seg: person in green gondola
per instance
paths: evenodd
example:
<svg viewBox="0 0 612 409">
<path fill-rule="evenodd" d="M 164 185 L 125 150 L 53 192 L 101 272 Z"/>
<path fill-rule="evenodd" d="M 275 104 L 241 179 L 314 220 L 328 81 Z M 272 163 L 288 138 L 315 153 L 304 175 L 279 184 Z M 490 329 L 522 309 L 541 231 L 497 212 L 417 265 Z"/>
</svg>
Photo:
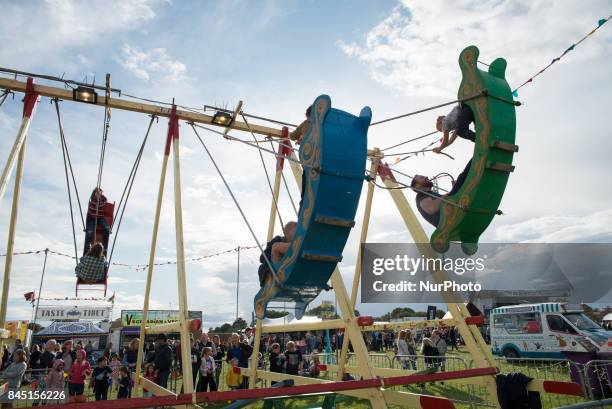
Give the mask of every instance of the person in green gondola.
<svg viewBox="0 0 612 409">
<path fill-rule="evenodd" d="M 411 185 L 412 190 L 416 192 L 416 205 L 417 209 L 424 219 L 435 227 L 438 226 L 440 219 L 440 207 L 444 198 L 453 195 L 458 192 L 466 180 L 472 161 L 470 159 L 464 169 L 459 175 L 451 190 L 446 195 L 442 195 L 432 190 L 433 186 L 433 182 L 428 177 L 421 175 L 415 175 L 412 180 Z"/>
<path fill-rule="evenodd" d="M 96 242 L 91 248 L 85 256 L 81 257 L 78 265 L 76 266 L 75 270 L 76 276 L 85 282 L 97 282 L 105 278 L 106 272 L 106 262 L 104 254 L 104 249 L 102 243 Z"/>
<path fill-rule="evenodd" d="M 288 251 L 290 244 L 294 238 L 297 227 L 297 223 L 294 221 L 290 221 L 283 227 L 284 236 L 276 236 L 268 242 L 264 251 L 260 257 L 260 265 L 258 271 L 260 286 L 264 286 L 267 276 L 271 273 L 269 264 L 268 266 L 268 261 L 272 263 L 277 263 L 285 254 Z"/>
<path fill-rule="evenodd" d="M 436 122 L 436 129 L 444 134 L 439 146 L 433 149 L 433 152 L 439 153 L 448 146 L 452 144 L 458 136 L 473 142 L 475 141 L 475 132 L 469 129 L 470 124 L 474 122 L 474 117 L 471 108 L 466 104 L 461 102 L 453 108 L 449 114 L 437 117 Z"/>
</svg>

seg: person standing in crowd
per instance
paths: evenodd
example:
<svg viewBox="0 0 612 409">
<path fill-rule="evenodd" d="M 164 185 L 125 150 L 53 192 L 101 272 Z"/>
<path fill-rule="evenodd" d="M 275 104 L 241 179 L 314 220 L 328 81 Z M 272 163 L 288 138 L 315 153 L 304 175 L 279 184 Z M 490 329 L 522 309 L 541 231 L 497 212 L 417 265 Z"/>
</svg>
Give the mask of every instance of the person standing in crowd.
<svg viewBox="0 0 612 409">
<path fill-rule="evenodd" d="M 0 369 L 4 369 L 8 367 L 9 363 L 10 355 L 9 348 L 7 344 L 4 344 L 3 347 L 2 357 L 2 361 Z"/>
<path fill-rule="evenodd" d="M 317 341 L 315 336 L 309 331 L 306 334 L 306 350 L 307 354 L 311 354 L 316 348 L 316 343 Z"/>
<path fill-rule="evenodd" d="M 441 371 L 445 372 L 445 356 L 447 351 L 447 347 L 446 343 L 441 335 L 441 330 L 437 329 L 432 332 L 431 341 L 433 345 L 438 351 L 438 357 L 437 361 Z"/>
<path fill-rule="evenodd" d="M 116 390 L 118 389 L 118 385 L 120 376 L 120 368 L 122 365 L 119 359 L 119 358 L 118 354 L 114 353 L 111 356 L 111 360 L 109 364 L 110 370 L 111 368 L 111 373 L 112 385 L 114 385 Z"/>
<path fill-rule="evenodd" d="M 93 345 L 91 341 L 92 340 L 88 340 L 87 344 L 86 345 L 84 349 L 89 357 L 93 352 Z"/>
<path fill-rule="evenodd" d="M 106 357 L 108 362 L 111 362 L 112 348 L 112 342 L 108 342 L 108 343 L 105 348 L 103 354 L 104 357 Z"/>
<path fill-rule="evenodd" d="M 254 351 L 252 346 L 248 342 L 248 338 L 244 337 L 246 338 L 240 344 L 240 350 L 239 363 L 240 367 L 244 367 L 245 368 L 250 367 L 250 359 L 249 359 L 252 355 Z M 244 377 L 242 389 L 247 389 L 248 387 L 249 377 Z"/>
<path fill-rule="evenodd" d="M 12 408 L 12 399 L 7 399 L 10 392 L 16 392 L 20 390 L 23 377 L 27 368 L 25 352 L 21 349 L 16 349 L 12 355 L 12 363 L 4 370 L 0 374 L 0 379 L 6 381 L 5 393 L 0 396 L 0 402 L 2 403 L 3 407 Z"/>
<path fill-rule="evenodd" d="M 240 344 L 240 336 L 236 333 L 232 333 L 229 342 L 227 351 L 227 355 L 226 359 L 228 363 L 233 359 L 236 358 L 239 363 L 241 353 Z"/>
<path fill-rule="evenodd" d="M 48 399 L 47 397 L 46 403 L 61 403 L 64 399 L 60 395 L 65 389 L 64 366 L 64 360 L 57 358 L 52 363 L 52 367 L 49 372 L 45 379 L 45 390 L 47 393 Z"/>
<path fill-rule="evenodd" d="M 433 368 L 437 367 L 438 361 L 437 357 L 438 355 L 438 350 L 433 344 L 430 338 L 424 336 L 421 351 L 421 353 L 424 357 L 425 364 L 427 368 Z"/>
<path fill-rule="evenodd" d="M 157 383 L 157 377 L 155 373 L 155 369 L 153 364 L 147 364 L 145 365 L 144 370 L 144 378 L 154 383 Z M 152 392 L 143 387 L 143 397 L 151 397 L 153 396 Z"/>
<path fill-rule="evenodd" d="M 238 368 L 238 358 L 233 358 L 229 361 L 230 365 L 226 373 L 226 384 L 230 390 L 235 390 L 241 388 L 243 384 L 243 377 Z"/>
<path fill-rule="evenodd" d="M 199 381 L 197 385 L 197 392 L 206 392 L 209 390 L 212 392 L 217 390 L 217 385 L 215 381 L 216 366 L 211 347 L 204 347 L 201 359 L 201 365 L 199 368 L 200 377 Z"/>
<path fill-rule="evenodd" d="M 221 342 L 219 335 L 213 335 L 213 343 L 216 347 L 216 353 L 214 356 L 216 366 L 215 375 L 215 380 L 217 387 L 219 387 L 219 383 L 222 367 L 222 363 L 225 356 L 225 346 Z"/>
<path fill-rule="evenodd" d="M 213 355 L 216 355 L 216 349 L 217 345 L 213 342 L 210 339 L 209 335 L 206 333 L 202 333 L 201 337 L 200 338 L 201 342 L 200 343 L 201 347 L 199 348 L 200 352 L 203 351 L 204 346 L 205 347 L 209 347 L 213 350 Z"/>
<path fill-rule="evenodd" d="M 254 342 L 254 337 L 253 330 L 251 327 L 247 327 L 245 330 L 245 336 L 247 340 L 249 345 L 252 346 Z"/>
<path fill-rule="evenodd" d="M 126 366 L 132 373 L 135 369 L 137 364 L 139 344 L 140 342 L 139 338 L 133 338 L 125 349 L 122 364 Z"/>
<path fill-rule="evenodd" d="M 39 364 L 40 358 L 42 354 L 38 345 L 34 344 L 32 347 L 28 362 L 28 365 L 30 369 L 34 370 L 39 368 Z"/>
<path fill-rule="evenodd" d="M 50 338 L 45 344 L 45 350 L 41 355 L 39 359 L 39 369 L 46 369 L 51 368 L 56 357 L 55 351 L 57 344 L 56 340 Z"/>
<path fill-rule="evenodd" d="M 21 339 L 19 339 L 19 338 L 15 340 L 15 343 L 11 352 L 12 353 L 20 349 L 24 349 Z"/>
<path fill-rule="evenodd" d="M 303 370 L 303 358 L 301 352 L 297 350 L 294 341 L 289 341 L 286 345 L 285 358 L 286 356 L 286 373 L 290 375 L 299 375 Z"/>
<path fill-rule="evenodd" d="M 84 392 L 85 378 L 91 374 L 91 368 L 89 363 L 86 359 L 86 354 L 84 349 L 79 349 L 76 353 L 76 359 L 72 365 L 70 373 L 69 390 L 69 396 L 81 396 Z M 75 401 L 79 399 L 77 398 Z"/>
<path fill-rule="evenodd" d="M 157 372 L 158 384 L 164 388 L 167 388 L 168 380 L 172 364 L 173 357 L 172 351 L 168 343 L 166 334 L 162 333 L 157 336 L 157 344 L 153 359 L 153 363 Z"/>
<path fill-rule="evenodd" d="M 406 335 L 407 335 L 405 330 L 400 330 L 397 342 L 397 349 L 396 358 L 401 362 L 403 370 L 409 369 L 410 363 L 410 351 L 408 347 L 408 344 L 406 340 Z"/>
<path fill-rule="evenodd" d="M 122 366 L 120 369 L 119 387 L 118 388 L 117 399 L 125 399 L 129 397 L 130 391 L 131 382 L 130 377 L 130 371 L 126 366 Z"/>
<path fill-rule="evenodd" d="M 406 337 L 405 339 L 407 346 L 409 358 L 409 365 L 413 370 L 417 370 L 417 358 L 416 343 L 411 330 L 407 329 L 406 332 Z"/>
<path fill-rule="evenodd" d="M 450 346 L 451 352 L 453 349 L 458 351 L 457 340 L 457 334 L 456 329 L 455 327 L 451 327 L 448 332 L 448 339 Z"/>
<path fill-rule="evenodd" d="M 274 343 L 271 348 L 273 348 L 269 356 L 270 368 L 270 372 L 281 373 L 285 371 L 286 360 L 284 354 L 282 354 L 280 350 L 280 346 L 278 343 Z M 272 381 L 271 384 L 273 386 L 278 382 Z"/>
<path fill-rule="evenodd" d="M 76 360 L 76 352 L 72 350 L 73 345 L 72 340 L 67 340 L 62 344 L 61 351 L 56 354 L 56 359 L 62 359 L 64 362 L 64 369 L 70 376 L 73 364 Z"/>
<path fill-rule="evenodd" d="M 107 400 L 108 396 L 109 382 L 111 378 L 112 371 L 107 364 L 108 362 L 106 358 L 102 356 L 97 361 L 97 367 L 93 371 L 92 375 L 93 387 L 93 392 L 94 392 L 96 401 L 103 400 Z"/>
<path fill-rule="evenodd" d="M 199 342 L 196 340 L 192 340 L 192 344 L 190 353 L 191 359 L 192 371 L 193 385 L 197 385 L 196 381 L 197 377 L 201 364 L 201 353 L 199 347 Z"/>
</svg>

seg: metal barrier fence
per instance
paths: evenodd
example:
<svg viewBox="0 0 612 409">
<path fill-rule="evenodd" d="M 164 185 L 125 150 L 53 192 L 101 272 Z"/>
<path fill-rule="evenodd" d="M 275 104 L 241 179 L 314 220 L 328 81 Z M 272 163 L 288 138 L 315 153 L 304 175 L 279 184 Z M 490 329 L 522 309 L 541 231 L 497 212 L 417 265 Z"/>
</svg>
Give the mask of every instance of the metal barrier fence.
<svg viewBox="0 0 612 409">
<path fill-rule="evenodd" d="M 585 390 L 587 397 L 593 400 L 598 399 L 605 399 L 612 398 L 612 360 L 591 360 L 585 364 L 582 372 Z"/>
</svg>

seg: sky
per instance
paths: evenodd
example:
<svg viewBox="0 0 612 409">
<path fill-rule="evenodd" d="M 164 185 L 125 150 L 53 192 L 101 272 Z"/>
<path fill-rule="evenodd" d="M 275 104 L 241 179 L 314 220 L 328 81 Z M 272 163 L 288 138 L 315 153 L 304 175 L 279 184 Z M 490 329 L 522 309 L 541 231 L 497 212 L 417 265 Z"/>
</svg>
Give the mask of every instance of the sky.
<svg viewBox="0 0 612 409">
<path fill-rule="evenodd" d="M 457 56 L 467 45 L 478 45 L 484 63 L 501 56 L 508 60 L 507 80 L 515 88 L 612 13 L 612 1 L 392 1 L 161 1 L 151 0 L 84 2 L 60 0 L 11 2 L 0 0 L 4 18 L 0 30 L 0 66 L 102 84 L 106 73 L 112 74 L 112 85 L 127 94 L 194 107 L 213 105 L 232 108 L 242 99 L 244 112 L 298 124 L 305 109 L 319 94 L 330 94 L 333 106 L 356 113 L 365 105 L 372 107 L 374 121 L 455 99 L 460 79 Z M 495 218 L 480 242 L 612 242 L 611 131 L 607 120 L 612 102 L 612 31 L 608 24 L 519 93 L 516 142 L 521 147 L 500 208 L 506 214 Z M 15 251 L 50 249 L 68 254 L 73 252 L 72 232 L 55 111 L 48 98 L 41 99 L 29 132 Z M 237 210 L 189 126 L 181 124 L 181 173 L 185 252 L 188 259 L 255 243 Z M 148 258 L 167 120 L 160 119 L 151 132 L 117 240 L 113 261 L 128 264 L 145 264 Z M 254 149 L 203 131 L 203 135 L 260 240 L 266 236 L 271 197 L 259 155 Z M 206 327 L 233 320 L 236 313 L 237 253 L 231 253 L 186 264 L 189 309 L 202 310 Z M 60 107 L 81 200 L 85 201 L 96 182 L 103 121 L 103 109 L 64 101 Z M 146 115 L 113 110 L 101 187 L 110 200 L 118 202 L 150 119 Z M 11 276 L 7 319 L 30 319 L 33 310 L 22 294 L 39 288 L 43 255 L 16 255 Z M 447 113 L 445 108 L 370 128 L 368 147 L 385 147 L 434 130 L 435 116 Z M 412 242 L 387 192 L 376 189 L 368 239 L 372 242 Z M 111 267 L 108 294 L 116 293 L 114 317 L 123 309 L 142 309 L 146 272 L 124 267 Z M 428 153 L 402 162 L 398 169 L 409 174 L 460 173 L 473 148 L 461 140 L 447 150 L 456 160 Z M 42 292 L 42 298 L 74 297 L 74 262 L 69 258 L 49 255 Z M 258 250 L 243 250 L 240 259 L 239 314 L 249 320 L 257 285 Z M 168 172 L 157 251 L 158 262 L 176 259 L 172 175 Z M 151 308 L 179 308 L 175 265 L 154 269 Z M 0 108 L 0 154 L 3 165 L 20 124 L 22 95 L 17 94 Z M 340 268 L 347 287 L 351 287 L 363 209 L 362 202 Z M 5 249 L 12 194 L 12 181 L 0 205 L 0 242 Z M 383 314 L 397 305 L 357 303 L 362 314 Z M 296 217 L 287 193 L 283 188 L 279 205 L 284 221 Z M 299 194 L 288 169 L 286 175 L 294 201 Z M 273 170 L 274 157 L 264 155 L 268 171 Z M 332 291 L 314 301 L 333 300 Z M 83 234 L 77 230 L 78 248 L 82 248 Z M 410 150 L 420 149 L 424 143 L 409 144 Z M 249 133 L 232 132 L 249 140 Z M 40 305 L 59 304 L 43 300 Z"/>
</svg>

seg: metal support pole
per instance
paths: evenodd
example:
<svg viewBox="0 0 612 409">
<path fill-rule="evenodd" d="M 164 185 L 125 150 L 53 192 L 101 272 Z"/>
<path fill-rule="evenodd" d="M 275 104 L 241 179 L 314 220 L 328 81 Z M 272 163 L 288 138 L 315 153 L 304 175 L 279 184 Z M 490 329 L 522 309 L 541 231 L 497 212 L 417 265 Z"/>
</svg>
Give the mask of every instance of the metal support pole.
<svg viewBox="0 0 612 409">
<path fill-rule="evenodd" d="M 268 230 L 267 235 L 267 241 L 270 241 L 274 235 L 274 230 L 277 212 L 278 201 L 280 193 L 280 184 L 282 179 L 282 175 L 284 163 L 284 159 L 283 155 L 289 156 L 291 152 L 291 143 L 287 140 L 279 143 L 279 155 L 277 159 L 272 201 L 271 205 Z M 253 350 L 251 358 L 251 364 L 250 387 L 254 389 L 257 378 L 257 372 L 258 356 L 262 333 L 262 320 L 256 319 Z M 288 138 L 288 127 L 282 127 L 282 138 Z"/>
<path fill-rule="evenodd" d="M 10 284 L 10 276 L 12 265 L 14 246 L 14 241 L 18 211 L 19 201 L 21 190 L 21 182 L 23 175 L 25 152 L 25 141 L 27 133 L 38 97 L 38 94 L 33 91 L 33 82 L 31 78 L 28 78 L 28 88 L 24 99 L 23 120 L 14 149 L 18 148 L 17 168 L 15 178 L 11 212 L 7 242 L 7 246 L 2 291 L 2 299 L 0 305 L 0 329 L 4 328 L 6 319 L 8 295 Z M 5 184 L 8 180 L 12 166 L 11 161 L 12 151 L 0 183 Z"/>
<path fill-rule="evenodd" d="M 39 289 L 38 293 L 36 297 L 36 303 L 34 312 L 33 323 L 33 327 L 32 331 L 33 331 L 35 330 L 36 320 L 41 295 L 44 277 L 45 274 L 48 255 L 49 250 L 47 247 L 44 251 L 45 254 L 44 259 L 40 282 Z M 32 332 L 32 337 L 30 337 L 30 341 L 29 346 L 31 347 L 33 336 L 34 333 Z"/>
<path fill-rule="evenodd" d="M 237 273 L 236 294 L 236 320 L 238 319 L 239 313 L 239 292 L 240 272 L 240 246 L 238 246 L 237 249 Z"/>
<path fill-rule="evenodd" d="M 490 346 L 486 345 L 482 335 L 476 326 L 466 324 L 465 319 L 470 316 L 466 307 L 456 294 L 451 292 L 443 292 L 442 296 L 464 341 L 477 368 L 488 367 L 499 367 L 493 357 Z M 428 237 L 403 193 L 400 189 L 388 165 L 379 165 L 378 174 L 389 189 L 389 192 L 413 239 L 420 252 L 428 258 L 437 258 L 438 256 L 430 246 Z M 497 403 L 497 391 L 494 376 L 485 376 L 484 381 L 492 400 Z M 449 279 L 447 272 L 443 270 L 435 270 L 430 272 L 431 276 L 437 283 L 441 283 Z"/>
<path fill-rule="evenodd" d="M 140 376 L 141 376 L 143 353 L 143 349 L 145 345 L 146 334 L 145 331 L 148 317 L 149 303 L 154 265 L 157 239 L 163 199 L 166 175 L 172 139 L 171 127 L 169 126 L 162 165 L 159 184 L 154 222 L 150 249 L 146 283 L 144 296 L 144 300 L 142 320 L 140 328 L 140 343 L 138 353 L 136 370 L 137 388 L 141 391 L 142 384 Z"/>
<path fill-rule="evenodd" d="M 361 270 L 362 244 L 366 243 L 369 226 L 374 190 L 374 182 L 376 177 L 379 160 L 378 156 L 375 155 L 371 157 L 370 176 L 373 177 L 373 181 L 368 184 L 363 220 L 360 237 L 360 245 L 358 251 L 352 288 L 351 297 L 351 305 L 354 311 L 356 304 L 356 300 L 360 282 Z M 342 375 L 344 371 L 349 344 L 349 337 L 344 336 L 341 348 L 341 351 L 338 363 L 339 368 L 337 376 L 339 381 L 342 379 Z M 375 148 L 374 152 L 377 153 L 379 152 L 378 148 Z"/>
<path fill-rule="evenodd" d="M 28 132 L 36 102 L 38 101 L 38 94 L 33 91 L 34 87 L 32 78 L 28 78 L 26 88 L 26 94 L 24 100 L 24 106 L 22 122 L 16 138 L 10 152 L 6 163 L 0 178 L 0 201 L 2 200 L 8 184 L 15 162 L 16 157 L 20 153 Z"/>
<path fill-rule="evenodd" d="M 373 379 L 375 376 L 369 364 L 368 352 L 354 313 L 354 309 L 352 305 L 342 278 L 337 266 L 331 277 L 332 286 L 339 306 L 339 314 L 345 323 L 345 333 L 344 338 L 347 342 L 351 341 L 356 355 L 361 377 L 365 379 Z M 372 408 L 377 409 L 383 409 L 388 407 L 384 396 L 381 390 L 377 389 L 367 389 L 366 392 Z M 296 182 L 301 189 L 302 172 L 299 165 L 295 166 L 291 165 Z M 291 157 L 296 157 L 292 151 Z"/>
<path fill-rule="evenodd" d="M 179 130 L 178 117 L 172 114 L 169 127 L 173 128 L 173 154 L 174 176 L 175 225 L 176 239 L 177 265 L 177 272 L 179 299 L 179 311 L 181 326 L 180 338 L 181 340 L 181 349 L 183 384 L 184 393 L 189 394 L 194 392 L 193 386 L 192 367 L 189 363 L 191 359 L 191 344 L 189 334 L 189 324 L 186 281 L 183 228 L 181 190 L 180 167 L 179 140 Z M 173 106 L 173 112 L 177 108 Z"/>
</svg>

